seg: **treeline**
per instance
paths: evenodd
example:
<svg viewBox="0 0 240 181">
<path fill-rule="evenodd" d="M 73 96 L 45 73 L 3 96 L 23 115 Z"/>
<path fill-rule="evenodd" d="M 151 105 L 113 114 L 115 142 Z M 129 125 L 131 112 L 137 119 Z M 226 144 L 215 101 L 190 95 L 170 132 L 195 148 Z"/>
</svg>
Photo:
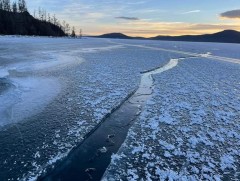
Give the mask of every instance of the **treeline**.
<svg viewBox="0 0 240 181">
<path fill-rule="evenodd" d="M 52 15 L 49 13 L 44 9 L 39 7 L 38 10 L 34 10 L 33 15 L 33 17 L 43 22 L 48 22 L 53 24 L 59 27 L 64 31 L 66 35 L 74 37 L 76 36 L 76 32 L 74 31 L 76 31 L 74 25 L 72 28 L 69 23 L 67 23 L 64 19 L 62 22 L 59 20 L 57 18 L 55 14 Z M 82 31 L 80 28 L 79 35 L 80 37 L 81 35 L 81 31 Z"/>
<path fill-rule="evenodd" d="M 69 36 L 76 37 L 75 27 L 71 27 L 66 21 L 61 21 L 57 19 L 55 14 L 52 15 L 42 8 L 38 8 L 38 11 L 34 10 L 33 17 L 29 14 L 28 8 L 25 0 L 20 0 L 12 2 L 12 4 L 10 0 L 0 0 L 0 34 L 14 34 L 29 35 L 52 36 Z M 81 38 L 81 31 L 80 29 L 79 34 Z M 31 27 L 25 27 L 29 25 Z"/>
<path fill-rule="evenodd" d="M 0 10 L 4 10 L 5 11 L 17 13 L 17 12 L 21 13 L 29 11 L 27 10 L 26 1 L 24 0 L 18 0 L 18 2 L 13 2 L 12 4 L 10 0 L 0 0 Z"/>
</svg>

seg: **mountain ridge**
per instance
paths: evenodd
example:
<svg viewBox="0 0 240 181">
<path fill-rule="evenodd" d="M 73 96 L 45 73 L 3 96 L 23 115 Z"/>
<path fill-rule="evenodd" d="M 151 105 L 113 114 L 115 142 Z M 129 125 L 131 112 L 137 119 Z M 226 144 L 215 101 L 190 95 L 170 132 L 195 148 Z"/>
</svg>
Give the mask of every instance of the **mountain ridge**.
<svg viewBox="0 0 240 181">
<path fill-rule="evenodd" d="M 100 38 L 106 38 L 125 39 L 138 39 L 155 40 L 174 41 L 179 41 L 198 42 L 209 42 L 228 43 L 240 43 L 240 32 L 233 30 L 225 30 L 216 33 L 210 34 L 195 35 L 191 35 L 171 36 L 164 36 L 160 35 L 155 37 L 148 38 L 140 37 L 133 37 L 126 35 L 122 33 L 112 33 L 104 34 L 99 36 L 95 36 L 93 37 Z"/>
</svg>

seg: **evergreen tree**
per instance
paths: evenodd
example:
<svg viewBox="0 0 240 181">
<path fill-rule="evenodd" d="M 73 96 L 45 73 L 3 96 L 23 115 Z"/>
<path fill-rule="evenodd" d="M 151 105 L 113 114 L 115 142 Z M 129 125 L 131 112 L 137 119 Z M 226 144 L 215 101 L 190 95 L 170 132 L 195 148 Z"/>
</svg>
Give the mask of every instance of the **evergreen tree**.
<svg viewBox="0 0 240 181">
<path fill-rule="evenodd" d="M 12 5 L 12 11 L 15 13 L 17 13 L 18 9 L 17 8 L 17 3 L 15 1 Z"/>
<path fill-rule="evenodd" d="M 23 12 L 27 12 L 28 11 L 27 8 L 26 1 L 24 0 L 22 0 L 23 10 Z"/>
<path fill-rule="evenodd" d="M 10 12 L 11 10 L 10 0 L 3 0 L 2 2 L 3 6 L 2 4 L 3 7 L 3 10 L 8 11 Z"/>
<path fill-rule="evenodd" d="M 29 16 L 31 15 L 29 14 L 22 14 L 20 13 L 28 12 L 27 6 L 25 0 L 12 0 L 15 1 L 11 3 L 11 0 L 0 0 L 0 10 L 11 12 L 11 13 L 4 12 L 0 12 L 0 13 L 10 15 L 3 18 L 4 20 L 3 22 L 4 26 L 0 27 L 0 33 L 5 33 L 7 32 L 11 34 L 14 33 L 18 33 L 20 32 L 24 34 L 27 32 L 31 34 L 36 34 L 41 35 L 36 29 L 32 23 L 30 26 L 30 30 L 26 30 L 29 28 L 16 25 L 18 21 L 19 17 L 24 17 Z M 56 29 L 58 35 L 53 35 L 56 36 L 61 36 L 66 35 L 74 37 L 76 36 L 74 26 L 72 29 L 72 33 L 70 26 L 64 20 L 62 24 L 61 23 L 54 14 L 51 18 L 50 13 L 47 13 L 45 9 L 39 8 L 38 12 L 34 9 L 33 16 L 33 17 L 39 19 L 40 21 L 45 22 L 44 25 L 42 24 L 44 23 L 40 24 L 47 27 L 48 27 L 49 34 L 54 34 L 54 31 L 56 34 Z M 24 19 L 24 21 L 29 21 L 27 20 L 31 19 L 31 16 L 29 19 Z M 8 27 L 5 31 L 5 26 Z M 42 34 L 47 34 L 45 32 Z"/>
<path fill-rule="evenodd" d="M 71 37 L 76 37 L 75 31 L 75 27 L 73 27 L 72 30 Z"/>
<path fill-rule="evenodd" d="M 3 10 L 3 0 L 0 0 L 0 10 Z"/>
<path fill-rule="evenodd" d="M 18 8 L 20 13 L 27 12 L 28 11 L 27 8 L 25 0 L 18 0 Z"/>
</svg>

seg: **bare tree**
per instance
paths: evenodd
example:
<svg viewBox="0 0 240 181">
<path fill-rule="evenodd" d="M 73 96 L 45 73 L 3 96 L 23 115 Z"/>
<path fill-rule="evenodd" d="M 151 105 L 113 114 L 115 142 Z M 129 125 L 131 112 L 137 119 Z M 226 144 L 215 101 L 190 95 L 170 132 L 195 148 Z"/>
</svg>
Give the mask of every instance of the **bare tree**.
<svg viewBox="0 0 240 181">
<path fill-rule="evenodd" d="M 79 38 L 82 38 L 82 29 L 80 29 L 79 34 Z"/>
<path fill-rule="evenodd" d="M 57 23 L 57 19 L 55 13 L 52 18 L 52 22 L 55 26 Z"/>
<path fill-rule="evenodd" d="M 38 18 L 40 21 L 41 13 L 41 8 L 39 6 L 38 11 Z"/>
<path fill-rule="evenodd" d="M 68 36 L 69 35 L 70 27 L 68 23 L 67 23 L 65 27 L 65 32 Z"/>
<path fill-rule="evenodd" d="M 66 34 L 66 24 L 65 20 L 63 20 L 62 25 L 62 29 Z"/>
<path fill-rule="evenodd" d="M 42 21 L 44 20 L 44 10 L 43 9 L 39 7 L 38 12 L 38 19 Z"/>
<path fill-rule="evenodd" d="M 35 8 L 33 14 L 34 18 L 36 18 L 36 11 Z"/>
<path fill-rule="evenodd" d="M 48 21 L 50 24 L 51 20 L 51 16 L 49 12 L 48 14 Z"/>
<path fill-rule="evenodd" d="M 43 10 L 43 19 L 46 23 L 47 19 L 47 14 L 46 10 Z"/>
</svg>

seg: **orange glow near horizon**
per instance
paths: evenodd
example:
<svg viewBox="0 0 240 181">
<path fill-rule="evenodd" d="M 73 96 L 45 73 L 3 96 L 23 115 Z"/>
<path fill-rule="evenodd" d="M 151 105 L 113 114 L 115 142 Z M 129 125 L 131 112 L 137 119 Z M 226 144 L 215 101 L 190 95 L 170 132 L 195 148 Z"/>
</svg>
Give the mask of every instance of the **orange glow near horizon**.
<svg viewBox="0 0 240 181">
<path fill-rule="evenodd" d="M 111 26 L 107 28 L 105 27 L 99 27 L 94 30 L 89 29 L 87 35 L 99 35 L 109 33 L 122 33 L 129 36 L 144 37 L 149 38 L 147 37 L 152 37 L 161 35 L 166 36 L 172 36 L 191 35 L 195 35 L 210 34 L 222 31 L 228 29 L 239 31 L 240 31 L 240 24 L 236 23 L 232 24 L 198 24 L 178 23 L 180 22 L 174 23 L 157 23 L 141 22 L 135 23 L 130 24 L 127 25 L 126 28 L 120 28 L 124 26 Z M 148 29 L 147 29 L 143 27 L 148 27 Z"/>
<path fill-rule="evenodd" d="M 77 34 L 81 28 L 84 35 L 97 35 L 116 32 L 125 34 L 131 36 L 151 37 L 161 35 L 179 36 L 180 35 L 197 35 L 214 33 L 228 29 L 236 30 L 240 31 L 240 0 L 235 0 L 221 1 L 217 0 L 205 1 L 194 1 L 190 0 L 186 2 L 179 3 L 179 0 L 164 1 L 152 0 L 143 0 L 139 1 L 133 0 L 122 0 L 116 1 L 112 0 L 102 1 L 95 1 L 81 0 L 73 1 L 59 0 L 61 1 L 53 0 L 50 2 L 46 0 L 38 0 L 36 1 L 29 1 L 28 6 L 31 12 L 38 7 L 42 7 L 50 12 L 51 15 L 55 14 L 60 21 L 64 20 L 77 29 Z"/>
</svg>

